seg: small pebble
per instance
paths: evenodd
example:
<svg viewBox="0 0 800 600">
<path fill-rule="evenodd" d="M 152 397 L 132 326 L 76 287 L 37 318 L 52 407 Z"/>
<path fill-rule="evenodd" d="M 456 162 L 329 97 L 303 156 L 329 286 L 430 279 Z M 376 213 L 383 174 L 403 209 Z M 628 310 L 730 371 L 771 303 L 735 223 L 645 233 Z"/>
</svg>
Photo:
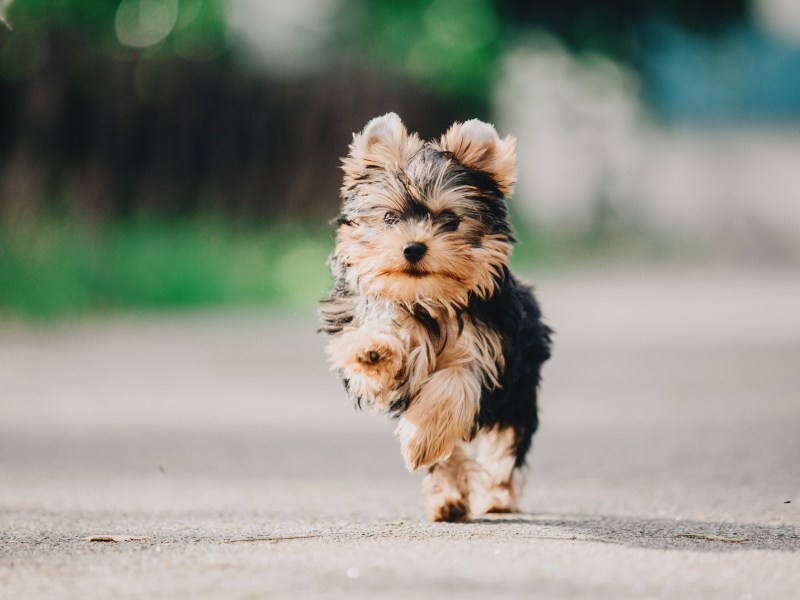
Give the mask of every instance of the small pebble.
<svg viewBox="0 0 800 600">
<path fill-rule="evenodd" d="M 346 576 L 351 579 L 355 579 L 359 578 L 360 574 L 359 568 L 351 567 L 346 570 Z"/>
</svg>

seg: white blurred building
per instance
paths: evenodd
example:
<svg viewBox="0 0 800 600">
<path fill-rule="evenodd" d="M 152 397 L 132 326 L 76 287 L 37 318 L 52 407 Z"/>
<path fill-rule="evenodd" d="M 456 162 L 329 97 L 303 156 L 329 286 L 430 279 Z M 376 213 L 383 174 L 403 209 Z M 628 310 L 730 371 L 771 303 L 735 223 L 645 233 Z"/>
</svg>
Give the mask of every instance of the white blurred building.
<svg viewBox="0 0 800 600">
<path fill-rule="evenodd" d="M 574 57 L 550 38 L 534 39 L 508 55 L 494 103 L 500 130 L 518 136 L 519 178 L 516 195 L 519 210 L 538 223 L 559 228 L 580 229 L 590 227 L 600 213 L 611 211 L 616 217 L 635 226 L 660 231 L 686 233 L 711 238 L 743 234 L 778 241 L 779 247 L 800 253 L 800 120 L 780 119 L 713 118 L 702 115 L 692 119 L 675 118 L 658 124 L 645 108 L 637 77 L 622 67 L 600 57 Z M 724 106 L 725 116 L 736 112 Z"/>
</svg>

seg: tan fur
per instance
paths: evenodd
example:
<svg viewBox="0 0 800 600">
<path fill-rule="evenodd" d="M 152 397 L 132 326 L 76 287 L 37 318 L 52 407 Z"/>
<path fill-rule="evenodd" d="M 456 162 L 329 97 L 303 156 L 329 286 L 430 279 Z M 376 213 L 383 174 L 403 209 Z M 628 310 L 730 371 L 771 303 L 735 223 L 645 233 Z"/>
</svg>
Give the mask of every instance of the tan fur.
<svg viewBox="0 0 800 600">
<path fill-rule="evenodd" d="M 361 133 L 355 135 L 348 157 L 343 159 L 344 177 L 343 193 L 351 210 L 359 216 L 338 228 L 335 256 L 340 263 L 353 266 L 347 271 L 349 285 L 360 294 L 393 300 L 409 306 L 418 305 L 430 310 L 443 307 L 453 315 L 458 308 L 466 306 L 470 293 L 486 298 L 495 290 L 497 281 L 511 254 L 511 242 L 503 235 L 482 235 L 482 225 L 471 210 L 470 189 L 455 184 L 450 171 L 413 158 L 423 144 L 415 134 L 409 135 L 397 115 L 390 113 L 370 121 Z M 492 125 L 473 120 L 462 124 L 454 124 L 441 140 L 440 147 L 453 153 L 454 157 L 468 166 L 482 169 L 493 175 L 503 193 L 511 193 L 515 176 L 514 139 L 509 136 L 501 141 Z M 389 228 L 383 224 L 385 213 L 401 210 L 408 194 L 421 199 L 434 212 L 445 210 L 455 211 L 462 219 L 458 232 L 440 232 L 430 219 L 405 223 Z M 408 242 L 424 242 L 430 250 L 416 268 L 423 274 L 409 274 L 401 248 Z M 413 181 L 431 180 L 435 183 L 424 197 Z M 479 235 L 482 244 L 476 246 L 465 244 L 463 239 L 470 235 Z M 386 177 L 379 175 L 387 172 L 393 175 Z"/>
<path fill-rule="evenodd" d="M 370 121 L 360 133 L 354 134 L 349 155 L 343 159 L 344 181 L 342 190 L 346 190 L 357 181 L 358 177 L 366 172 L 370 166 L 387 167 L 402 165 L 419 150 L 423 143 L 416 134 L 408 135 L 405 127 L 396 113 L 388 113 Z"/>
<path fill-rule="evenodd" d="M 476 460 L 484 470 L 485 476 L 477 487 L 475 505 L 478 512 L 486 513 L 509 512 L 518 512 L 518 498 L 521 485 L 521 476 L 515 468 L 515 454 L 514 450 L 515 438 L 513 428 L 506 428 L 480 432 L 477 441 L 477 451 Z"/>
<path fill-rule="evenodd" d="M 476 120 L 454 124 L 433 148 L 447 153 L 430 152 L 415 134 L 409 134 L 397 115 L 390 113 L 370 121 L 360 133 L 354 135 L 349 154 L 344 160 L 343 209 L 331 263 L 342 297 L 333 294 L 321 310 L 335 334 L 326 348 L 333 369 L 340 371 L 355 399 L 402 414 L 396 429 L 407 469 L 432 468 L 425 480 L 432 520 L 469 519 L 469 479 L 478 479 L 479 466 L 468 457 L 464 445 L 475 435 L 482 388 L 497 389 L 505 366 L 500 335 L 464 311 L 472 297 L 488 298 L 495 292 L 507 268 L 512 245 L 506 230 L 490 227 L 475 204 L 475 180 L 466 177 L 462 165 L 490 174 L 504 197 L 512 193 L 516 172 L 513 136 L 500 139 L 493 126 Z M 513 462 L 505 432 L 489 435 L 482 455 L 486 463 L 484 503 L 487 510 L 513 509 L 517 499 L 512 480 Z M 425 244 L 426 254 L 412 263 L 403 255 L 403 247 L 413 242 Z M 493 190 L 486 197 L 491 201 L 504 202 Z M 428 325 L 431 318 L 438 324 L 438 334 Z"/>
<path fill-rule="evenodd" d="M 359 308 L 356 320 L 339 335 L 330 339 L 327 349 L 332 368 L 342 370 L 353 392 L 377 408 L 384 408 L 402 394 L 409 394 L 415 399 L 399 422 L 396 433 L 400 439 L 406 466 L 413 471 L 447 458 L 459 442 L 470 438 L 473 424 L 479 409 L 481 386 L 496 387 L 503 364 L 500 339 L 495 332 L 464 317 L 461 325 L 444 310 L 432 313 L 441 324 L 443 342 L 434 343 L 425 330 L 407 311 L 393 307 L 390 302 L 373 302 Z M 372 352 L 378 353 L 380 360 L 374 364 L 365 358 Z M 397 379 L 404 379 L 403 385 L 395 385 Z"/>
<path fill-rule="evenodd" d="M 434 372 L 422 385 L 418 395 L 401 418 L 396 433 L 400 439 L 403 455 L 407 468 L 412 471 L 436 463 L 449 457 L 458 442 L 469 439 L 476 414 L 479 408 L 480 388 L 480 380 L 468 368 L 450 367 Z"/>
<path fill-rule="evenodd" d="M 432 165 L 412 158 L 423 143 L 414 135 L 409 136 L 398 116 L 391 113 L 369 122 L 362 133 L 355 135 L 348 157 L 344 159 L 345 182 L 343 192 L 351 209 L 357 216 L 353 221 L 341 225 L 337 231 L 336 258 L 343 264 L 353 265 L 348 271 L 348 283 L 360 294 L 389 299 L 411 306 L 416 304 L 430 310 L 442 307 L 453 315 L 458 308 L 466 306 L 470 293 L 484 298 L 492 294 L 511 253 L 511 244 L 505 236 L 482 235 L 482 225 L 471 210 L 470 189 L 454 184 L 448 169 L 426 172 Z M 441 145 L 467 164 L 494 174 L 502 191 L 509 194 L 515 177 L 514 140 L 510 136 L 501 141 L 491 124 L 469 121 L 463 124 L 454 124 L 442 139 Z M 385 213 L 401 210 L 408 194 L 421 196 L 412 181 L 433 179 L 433 187 L 423 200 L 432 211 L 452 210 L 463 218 L 457 232 L 440 232 L 430 219 L 410 222 L 388 228 L 383 223 Z M 409 273 L 402 249 L 409 242 L 424 242 L 430 250 L 417 266 L 422 275 Z M 385 167 L 394 176 L 382 177 L 370 172 L 369 165 Z M 479 246 L 466 245 L 464 241 L 468 235 L 477 235 L 482 239 Z M 349 193 L 357 181 L 358 193 Z"/>
<path fill-rule="evenodd" d="M 428 515 L 431 521 L 459 521 L 468 520 L 471 516 L 469 497 L 471 481 L 480 470 L 479 466 L 469 458 L 463 444 L 458 444 L 448 459 L 437 464 L 425 477 L 423 481 L 423 489 L 427 496 Z"/>
<path fill-rule="evenodd" d="M 491 390 L 499 385 L 499 376 L 504 367 L 504 359 L 502 353 L 501 341 L 496 332 L 463 317 L 461 333 L 455 341 L 444 346 L 441 351 L 439 362 L 440 366 L 468 366 L 474 371 L 482 373 L 481 383 Z M 456 335 L 458 324 L 450 321 L 448 334 Z"/>
<path fill-rule="evenodd" d="M 366 399 L 369 403 L 376 407 L 387 408 L 391 401 L 391 391 L 396 377 L 402 367 L 407 351 L 402 339 L 386 324 L 371 322 L 358 327 L 346 327 L 339 336 L 332 338 L 326 348 L 332 369 L 342 371 L 349 381 L 351 388 L 355 394 Z"/>
<path fill-rule="evenodd" d="M 474 119 L 463 123 L 455 123 L 450 128 L 441 138 L 440 145 L 443 149 L 450 151 L 464 165 L 483 171 L 492 175 L 502 193 L 507 196 L 512 194 L 516 176 L 515 138 L 510 135 L 501 140 L 492 125 Z"/>
<path fill-rule="evenodd" d="M 502 237 L 485 236 L 481 246 L 464 248 L 463 236 L 470 223 L 461 224 L 465 228 L 455 234 L 436 233 L 431 223 L 410 223 L 388 229 L 366 222 L 340 225 L 337 233 L 336 256 L 338 260 L 357 266 L 348 271 L 350 285 L 362 294 L 394 300 L 410 307 L 415 304 L 432 311 L 442 306 L 453 315 L 457 308 L 466 306 L 470 292 L 486 298 L 496 287 L 496 278 L 508 261 L 512 245 Z M 403 246 L 410 241 L 425 242 L 429 250 L 419 267 L 425 274 L 420 277 L 407 273 L 407 263 L 402 253 Z M 476 269 L 474 264 L 481 264 L 484 268 Z"/>
</svg>

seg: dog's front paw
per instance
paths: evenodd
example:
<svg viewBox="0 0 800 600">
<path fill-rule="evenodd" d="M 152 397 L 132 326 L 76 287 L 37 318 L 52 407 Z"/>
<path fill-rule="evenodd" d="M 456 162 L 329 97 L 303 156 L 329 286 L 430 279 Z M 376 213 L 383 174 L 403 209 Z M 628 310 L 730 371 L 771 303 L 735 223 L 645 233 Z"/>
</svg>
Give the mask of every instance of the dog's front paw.
<svg viewBox="0 0 800 600">
<path fill-rule="evenodd" d="M 458 443 L 469 439 L 478 413 L 480 393 L 480 381 L 467 369 L 451 367 L 433 373 L 423 385 L 419 395 L 411 401 L 410 405 L 399 422 L 395 432 L 401 441 L 402 452 L 407 468 L 412 471 L 429 466 L 448 458 Z"/>
<path fill-rule="evenodd" d="M 382 336 L 370 336 L 365 339 L 360 340 L 361 344 L 356 344 L 354 350 L 354 356 L 350 358 L 349 365 L 350 369 L 370 374 L 378 374 L 383 371 L 390 372 L 396 366 L 395 372 L 399 369 L 400 363 L 399 356 L 395 347 L 391 340 L 386 339 L 382 339 Z"/>
<path fill-rule="evenodd" d="M 388 402 L 389 393 L 394 386 L 395 380 L 403 365 L 404 349 L 402 339 L 385 330 L 375 327 L 364 327 L 348 330 L 338 337 L 332 339 L 327 348 L 328 353 L 333 368 L 340 371 L 347 381 L 352 393 L 358 397 L 364 398 L 371 403 L 383 406 Z"/>
<path fill-rule="evenodd" d="M 448 458 L 453 451 L 458 438 L 451 435 L 449 431 L 438 426 L 436 421 L 424 421 L 418 425 L 412 422 L 405 416 L 400 419 L 395 432 L 401 442 L 401 450 L 407 470 L 411 471 L 430 466 Z"/>
<path fill-rule="evenodd" d="M 402 343 L 397 337 L 381 331 L 367 330 L 354 330 L 341 337 L 342 344 L 338 347 L 336 366 L 345 370 L 350 374 L 356 373 L 375 378 L 383 383 L 394 377 L 402 365 Z"/>
</svg>

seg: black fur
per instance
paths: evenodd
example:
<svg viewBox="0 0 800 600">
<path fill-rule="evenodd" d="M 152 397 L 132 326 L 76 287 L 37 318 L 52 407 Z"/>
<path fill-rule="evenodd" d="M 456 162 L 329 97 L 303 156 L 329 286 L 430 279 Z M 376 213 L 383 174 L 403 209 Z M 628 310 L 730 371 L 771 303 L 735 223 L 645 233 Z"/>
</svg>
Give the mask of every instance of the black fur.
<svg viewBox="0 0 800 600">
<path fill-rule="evenodd" d="M 473 295 L 457 317 L 461 336 L 465 316 L 497 332 L 502 340 L 503 368 L 498 370 L 500 386 L 494 389 L 486 387 L 482 390 L 479 413 L 472 430 L 512 427 L 515 433 L 515 452 L 516 466 L 522 466 L 538 426 L 537 398 L 541 366 L 550 356 L 552 330 L 542 322 L 541 311 L 531 288 L 521 283 L 506 268 L 496 275 L 497 286 L 495 292 L 486 299 Z M 426 146 L 412 159 L 427 162 L 431 175 L 445 169 L 453 185 L 466 186 L 472 191 L 468 197 L 474 202 L 470 215 L 480 221 L 482 232 L 464 238 L 466 243 L 480 247 L 482 235 L 502 236 L 511 243 L 516 242 L 508 219 L 505 199 L 495 180 L 488 174 L 462 164 L 455 159 L 452 153 Z M 336 335 L 352 320 L 356 302 L 355 292 L 349 289 L 344 276 L 350 265 L 338 263 L 332 256 L 331 267 L 336 281 L 330 294 L 320 307 L 321 331 Z M 380 170 L 369 164 L 370 171 L 357 179 L 397 178 L 402 182 L 405 191 L 404 210 L 390 215 L 391 220 L 432 218 L 435 224 L 438 215 L 431 215 L 423 199 L 431 190 L 436 178 L 425 181 L 411 182 L 404 171 Z M 440 323 L 420 306 L 410 313 L 442 348 L 447 342 Z M 341 226 L 358 217 L 352 202 L 358 192 L 356 183 L 343 192 L 342 213 L 334 223 Z M 401 416 L 413 401 L 403 390 L 403 381 L 397 381 L 398 394 L 389 407 L 389 412 L 396 417 Z M 356 406 L 360 406 L 362 398 L 352 397 Z M 353 395 L 344 379 L 345 388 Z M 445 221 L 455 214 L 444 216 Z"/>
<path fill-rule="evenodd" d="M 522 466 L 531 444 L 531 440 L 538 427 L 537 398 L 541 366 L 551 356 L 551 328 L 542 322 L 540 309 L 531 288 L 517 281 L 513 275 L 507 271 L 498 291 L 486 301 L 473 296 L 466 310 L 472 319 L 482 322 L 500 334 L 503 341 L 503 352 L 505 364 L 500 380 L 501 386 L 493 390 L 483 388 L 478 419 L 478 428 L 513 427 L 516 439 L 516 465 Z"/>
<path fill-rule="evenodd" d="M 458 317 L 461 322 L 465 314 L 475 321 L 479 321 L 500 334 L 503 341 L 503 355 L 505 366 L 500 372 L 500 387 L 493 390 L 483 388 L 475 430 L 512 427 L 515 432 L 516 466 L 522 466 L 531 445 L 532 437 L 538 427 L 537 395 L 542 364 L 550 358 L 552 329 L 543 322 L 540 308 L 530 287 L 519 282 L 507 269 L 498 282 L 498 290 L 486 300 L 472 296 L 469 304 Z M 323 324 L 320 330 L 330 334 L 337 334 L 354 316 L 345 309 L 348 305 L 346 300 L 353 297 L 342 280 L 338 279 L 328 300 L 323 302 L 320 312 Z M 433 339 L 439 339 L 442 344 L 440 327 L 436 320 L 420 307 L 412 313 L 416 320 L 424 326 Z M 389 413 L 398 418 L 409 406 L 412 399 L 405 395 L 392 402 Z M 355 406 L 361 408 L 362 398 L 352 397 Z M 342 378 L 345 389 L 350 393 L 347 380 Z"/>
</svg>

